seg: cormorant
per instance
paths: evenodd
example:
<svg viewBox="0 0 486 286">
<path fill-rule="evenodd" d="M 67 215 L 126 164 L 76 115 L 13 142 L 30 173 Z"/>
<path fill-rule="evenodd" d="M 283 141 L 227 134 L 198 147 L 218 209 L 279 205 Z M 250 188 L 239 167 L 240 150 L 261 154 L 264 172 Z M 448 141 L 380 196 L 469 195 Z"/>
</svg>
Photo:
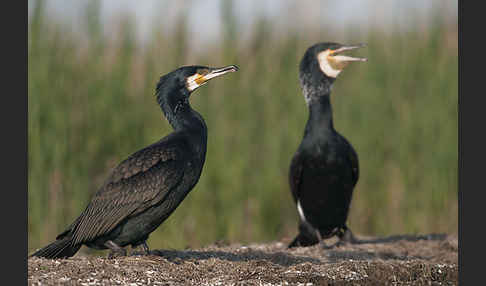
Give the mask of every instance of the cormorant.
<svg viewBox="0 0 486 286">
<path fill-rule="evenodd" d="M 356 242 L 351 230 L 346 226 L 346 222 L 354 188 L 359 178 L 359 172 L 358 155 L 350 143 L 334 129 L 330 96 L 333 83 L 338 75 L 348 63 L 356 61 L 365 61 L 367 59 L 338 55 L 342 52 L 362 47 L 364 44 L 348 46 L 335 43 L 318 43 L 307 49 L 300 63 L 299 79 L 309 111 L 309 116 L 305 129 L 303 139 L 292 159 L 289 170 L 289 180 L 291 192 L 299 213 L 299 232 L 295 239 L 289 244 L 289 248 L 299 246 L 309 246 L 319 243 L 325 246 L 323 240 L 337 235 L 340 239 L 338 243 L 351 242 Z"/>
<path fill-rule="evenodd" d="M 126 255 L 126 251 L 123 247 L 130 244 L 134 247 L 141 246 L 144 254 L 150 252 L 146 242 L 150 233 L 166 220 L 198 182 L 205 160 L 207 140 L 207 127 L 201 115 L 190 107 L 189 100 L 191 93 L 211 79 L 239 69 L 234 65 L 221 68 L 213 68 L 202 66 L 187 66 L 181 67 L 161 77 L 156 87 L 156 98 L 164 114 L 174 131 L 157 142 L 134 153 L 113 169 L 110 175 L 78 218 L 63 232 L 56 237 L 56 241 L 35 252 L 31 256 L 50 258 L 63 258 L 73 256 L 83 244 L 95 249 L 111 249 L 109 257 Z"/>
</svg>

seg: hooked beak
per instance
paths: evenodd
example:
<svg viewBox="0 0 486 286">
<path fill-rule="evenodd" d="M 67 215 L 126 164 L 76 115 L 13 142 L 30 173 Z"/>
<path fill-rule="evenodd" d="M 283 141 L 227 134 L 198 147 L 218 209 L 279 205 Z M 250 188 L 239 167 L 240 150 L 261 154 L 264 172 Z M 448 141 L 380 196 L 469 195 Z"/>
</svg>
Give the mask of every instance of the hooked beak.
<svg viewBox="0 0 486 286">
<path fill-rule="evenodd" d="M 223 75 L 230 72 L 234 72 L 238 71 L 238 67 L 235 65 L 231 65 L 226 67 L 218 68 L 209 68 L 205 70 L 203 74 L 199 73 L 197 73 L 194 75 L 188 78 L 186 84 L 189 91 L 192 91 L 203 85 L 209 81 L 209 80 Z"/>
<path fill-rule="evenodd" d="M 211 68 L 209 69 L 209 73 L 203 76 L 202 75 L 202 79 L 205 82 L 211 79 L 225 74 L 229 72 L 234 72 L 238 71 L 238 67 L 234 65 L 229 65 L 231 66 L 228 66 L 220 68 Z"/>
</svg>

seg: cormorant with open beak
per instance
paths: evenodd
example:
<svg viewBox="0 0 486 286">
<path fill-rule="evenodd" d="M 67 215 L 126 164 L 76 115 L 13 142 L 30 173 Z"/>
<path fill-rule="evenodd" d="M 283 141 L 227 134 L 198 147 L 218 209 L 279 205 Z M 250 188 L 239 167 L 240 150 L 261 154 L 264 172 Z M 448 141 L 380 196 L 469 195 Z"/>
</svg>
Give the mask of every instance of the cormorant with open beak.
<svg viewBox="0 0 486 286">
<path fill-rule="evenodd" d="M 156 98 L 164 114 L 174 131 L 157 142 L 134 153 L 113 169 L 110 175 L 78 218 L 63 232 L 57 236 L 55 241 L 30 256 L 50 258 L 72 257 L 82 245 L 97 249 L 111 249 L 109 257 L 126 255 L 126 251 L 123 247 L 129 244 L 133 247 L 141 246 L 145 255 L 150 251 L 146 243 L 150 233 L 169 217 L 198 182 L 205 162 L 207 139 L 207 128 L 202 116 L 190 107 L 189 100 L 191 93 L 211 79 L 239 69 L 235 65 L 222 68 L 213 68 L 201 66 L 186 66 L 177 69 L 161 77 L 156 87 Z"/>
<path fill-rule="evenodd" d="M 332 86 L 336 78 L 349 63 L 366 61 L 366 59 L 347 56 L 340 53 L 362 47 L 364 45 L 354 45 L 348 46 L 335 43 L 319 43 L 310 47 L 305 53 L 300 63 L 299 78 L 305 100 L 309 110 L 309 116 L 305 129 L 303 139 L 292 159 L 289 171 L 289 180 L 291 192 L 296 205 L 299 216 L 299 232 L 295 239 L 290 243 L 288 247 L 308 246 L 320 243 L 324 244 L 323 240 L 337 235 L 341 241 L 337 243 L 357 241 L 346 224 L 353 191 L 359 177 L 358 156 L 351 144 L 334 129 L 330 97 Z"/>
</svg>

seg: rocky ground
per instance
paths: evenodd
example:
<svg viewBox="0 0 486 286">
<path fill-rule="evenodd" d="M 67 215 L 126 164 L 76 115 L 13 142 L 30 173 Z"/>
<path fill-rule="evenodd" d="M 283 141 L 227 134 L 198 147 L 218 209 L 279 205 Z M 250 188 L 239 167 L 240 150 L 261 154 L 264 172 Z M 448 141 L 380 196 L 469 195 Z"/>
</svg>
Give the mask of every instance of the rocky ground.
<svg viewBox="0 0 486 286">
<path fill-rule="evenodd" d="M 37 258 L 28 258 L 28 285 L 35 285 L 458 285 L 458 243 L 457 236 L 437 234 L 423 236 L 401 235 L 379 238 L 360 237 L 362 243 L 324 249 L 319 246 L 303 248 L 287 249 L 285 244 L 277 242 L 267 244 L 231 245 L 216 244 L 200 249 L 174 250 L 153 250 L 149 256 L 130 256 L 113 259 L 98 257 L 86 256 L 79 254 L 72 258 L 52 260 Z"/>
</svg>

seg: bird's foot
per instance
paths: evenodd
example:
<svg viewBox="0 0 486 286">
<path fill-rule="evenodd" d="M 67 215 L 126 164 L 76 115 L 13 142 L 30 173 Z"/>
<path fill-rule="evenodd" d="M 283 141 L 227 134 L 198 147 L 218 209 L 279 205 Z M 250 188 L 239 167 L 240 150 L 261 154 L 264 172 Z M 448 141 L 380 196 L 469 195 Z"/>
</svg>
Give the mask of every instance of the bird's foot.
<svg viewBox="0 0 486 286">
<path fill-rule="evenodd" d="M 108 240 L 105 244 L 105 246 L 109 248 L 111 250 L 109 254 L 108 253 L 108 258 L 111 259 L 124 256 L 127 256 L 127 252 L 126 249 L 123 248 L 117 245 L 117 244 L 110 240 Z"/>
<path fill-rule="evenodd" d="M 143 256 L 151 254 L 148 246 L 146 242 L 143 242 L 143 243 L 134 247 L 131 252 L 131 256 Z"/>
<path fill-rule="evenodd" d="M 339 240 L 335 245 L 337 247 L 343 246 L 351 244 L 355 244 L 359 243 L 359 240 L 355 237 L 350 229 L 346 226 L 345 225 L 342 231 L 338 234 Z"/>
<path fill-rule="evenodd" d="M 325 240 L 320 240 L 319 245 L 321 249 L 326 250 L 333 248 L 331 247 L 333 246 L 329 246 L 323 241 Z"/>
<path fill-rule="evenodd" d="M 316 236 L 317 236 L 319 241 L 319 245 L 321 249 L 329 249 L 332 247 L 327 246 L 319 230 L 316 229 L 315 232 Z"/>
<path fill-rule="evenodd" d="M 109 254 L 108 253 L 108 258 L 111 259 L 120 257 L 127 256 L 127 252 L 126 250 L 122 248 L 121 250 L 111 250 Z"/>
</svg>

